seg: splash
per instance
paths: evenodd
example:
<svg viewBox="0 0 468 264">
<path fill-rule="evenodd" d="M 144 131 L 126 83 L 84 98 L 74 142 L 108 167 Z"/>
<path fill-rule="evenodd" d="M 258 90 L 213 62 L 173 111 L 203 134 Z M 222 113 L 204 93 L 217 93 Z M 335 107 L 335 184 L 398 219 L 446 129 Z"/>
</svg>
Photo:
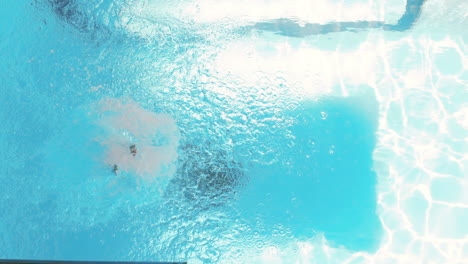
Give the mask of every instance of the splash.
<svg viewBox="0 0 468 264">
<path fill-rule="evenodd" d="M 133 213 L 132 209 L 144 203 L 151 203 L 159 200 L 169 181 L 175 174 L 179 136 L 179 130 L 174 119 L 164 113 L 156 113 L 142 107 L 135 101 L 128 99 L 106 98 L 77 108 L 67 116 L 59 130 L 44 147 L 44 173 L 41 179 L 45 187 L 42 191 L 46 197 L 51 197 L 53 206 L 48 209 L 59 227 L 77 229 L 90 227 L 118 219 L 120 212 Z M 115 164 L 118 168 L 118 173 L 112 173 Z M 131 145 L 135 145 L 136 153 L 132 153 Z"/>
<path fill-rule="evenodd" d="M 98 102 L 96 107 L 99 117 L 96 124 L 103 129 L 104 133 L 95 139 L 104 147 L 103 162 L 110 166 L 117 165 L 119 173 L 130 173 L 144 180 L 151 180 L 157 177 L 174 175 L 175 169 L 175 162 L 177 159 L 177 149 L 179 142 L 179 132 L 175 120 L 167 114 L 151 112 L 143 108 L 136 102 L 130 99 L 122 100 L 111 98 L 107 98 Z"/>
</svg>

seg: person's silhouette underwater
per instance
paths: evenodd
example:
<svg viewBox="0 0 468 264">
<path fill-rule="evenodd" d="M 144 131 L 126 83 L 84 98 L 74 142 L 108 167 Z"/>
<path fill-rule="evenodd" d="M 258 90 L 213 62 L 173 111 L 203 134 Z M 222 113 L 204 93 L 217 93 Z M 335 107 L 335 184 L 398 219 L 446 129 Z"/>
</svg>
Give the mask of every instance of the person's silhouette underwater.
<svg viewBox="0 0 468 264">
<path fill-rule="evenodd" d="M 134 157 L 136 156 L 137 152 L 137 148 L 135 144 L 134 144 L 129 147 L 130 151 L 130 154 Z M 119 169 L 118 165 L 116 164 L 114 164 L 112 170 L 112 172 L 116 175 L 118 175 Z"/>
</svg>

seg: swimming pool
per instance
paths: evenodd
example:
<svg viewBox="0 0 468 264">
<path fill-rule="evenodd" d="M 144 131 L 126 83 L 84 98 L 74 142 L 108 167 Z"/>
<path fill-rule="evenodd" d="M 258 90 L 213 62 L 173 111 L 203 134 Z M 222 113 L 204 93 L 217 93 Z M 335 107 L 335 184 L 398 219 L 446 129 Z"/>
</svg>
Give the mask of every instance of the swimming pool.
<svg viewBox="0 0 468 264">
<path fill-rule="evenodd" d="M 49 0 L 0 0 L 0 162 L 0 258 L 129 261 L 187 261 L 191 263 L 464 263 L 468 257 L 468 207 L 466 168 L 467 90 L 466 26 L 465 1 L 397 1 L 223 1 Z"/>
</svg>

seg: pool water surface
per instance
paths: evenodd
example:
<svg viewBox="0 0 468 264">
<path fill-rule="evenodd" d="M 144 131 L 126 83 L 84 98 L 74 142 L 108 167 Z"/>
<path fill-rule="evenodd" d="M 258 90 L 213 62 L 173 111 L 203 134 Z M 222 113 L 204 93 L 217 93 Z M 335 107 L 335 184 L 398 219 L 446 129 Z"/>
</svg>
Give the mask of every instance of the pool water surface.
<svg viewBox="0 0 468 264">
<path fill-rule="evenodd" d="M 0 254 L 0 259 L 22 259 L 129 261 L 187 261 L 191 263 L 463 263 L 468 257 L 468 207 L 466 168 L 467 78 L 465 2 L 453 0 L 415 1 L 316 1 L 208 1 L 60 0 L 0 0 Z"/>
</svg>

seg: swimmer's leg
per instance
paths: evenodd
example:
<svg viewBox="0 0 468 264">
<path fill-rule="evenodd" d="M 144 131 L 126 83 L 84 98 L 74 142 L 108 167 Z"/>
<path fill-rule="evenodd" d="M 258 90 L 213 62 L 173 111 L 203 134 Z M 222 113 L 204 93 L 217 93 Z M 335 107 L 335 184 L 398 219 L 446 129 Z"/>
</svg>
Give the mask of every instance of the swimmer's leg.
<svg viewBox="0 0 468 264">
<path fill-rule="evenodd" d="M 115 164 L 114 163 L 112 170 L 115 175 L 118 175 L 119 170 L 117 165 Z"/>
</svg>

